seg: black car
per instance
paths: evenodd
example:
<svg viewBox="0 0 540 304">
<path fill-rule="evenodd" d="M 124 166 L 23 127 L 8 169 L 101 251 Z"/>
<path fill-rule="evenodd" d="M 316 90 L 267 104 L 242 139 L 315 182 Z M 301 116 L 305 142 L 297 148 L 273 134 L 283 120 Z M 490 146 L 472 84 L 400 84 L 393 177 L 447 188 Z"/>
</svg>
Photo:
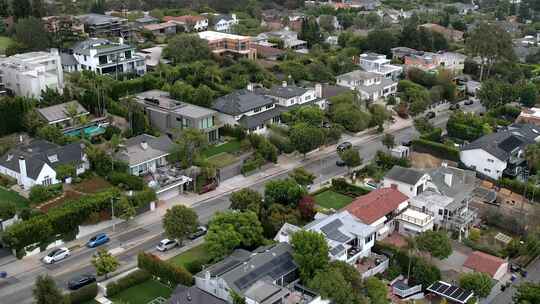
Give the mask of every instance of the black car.
<svg viewBox="0 0 540 304">
<path fill-rule="evenodd" d="M 340 159 L 336 161 L 336 166 L 341 167 L 347 166 L 346 165 L 346 163 L 342 160 Z"/>
<path fill-rule="evenodd" d="M 426 120 L 427 119 L 431 119 L 436 117 L 436 116 L 435 112 L 431 111 L 429 112 L 425 115 Z"/>
<path fill-rule="evenodd" d="M 207 232 L 207 228 L 203 226 L 199 226 L 195 232 L 188 236 L 188 237 L 190 240 L 194 240 L 206 234 Z"/>
<path fill-rule="evenodd" d="M 471 105 L 475 102 L 473 100 L 469 99 L 465 101 L 464 104 L 465 105 Z"/>
<path fill-rule="evenodd" d="M 82 275 L 76 278 L 69 281 L 68 284 L 68 288 L 71 290 L 76 290 L 93 283 L 96 282 L 96 277 L 92 275 L 86 274 L 88 275 Z"/>
<path fill-rule="evenodd" d="M 341 152 L 348 149 L 352 148 L 352 143 L 348 142 L 344 142 L 340 144 L 337 147 L 337 151 L 340 152 Z"/>
</svg>

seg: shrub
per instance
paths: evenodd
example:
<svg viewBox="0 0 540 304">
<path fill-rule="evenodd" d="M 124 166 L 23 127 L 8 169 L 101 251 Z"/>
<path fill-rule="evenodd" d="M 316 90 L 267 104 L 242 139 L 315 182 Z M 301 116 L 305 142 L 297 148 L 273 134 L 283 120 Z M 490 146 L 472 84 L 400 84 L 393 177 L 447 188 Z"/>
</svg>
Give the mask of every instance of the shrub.
<svg viewBox="0 0 540 304">
<path fill-rule="evenodd" d="M 332 180 L 332 190 L 338 193 L 349 196 L 354 197 L 360 196 L 368 193 L 371 192 L 367 189 L 347 183 L 345 179 L 343 178 L 336 178 Z"/>
<path fill-rule="evenodd" d="M 413 140 L 412 145 L 414 150 L 418 152 L 425 153 L 429 153 L 437 157 L 454 161 L 459 161 L 459 150 L 455 148 L 439 143 L 427 140 L 421 139 L 416 139 L 418 140 Z"/>
<path fill-rule="evenodd" d="M 16 179 L 13 178 L 9 176 L 0 174 L 0 186 L 2 186 L 8 188 L 11 186 L 16 184 L 17 183 Z"/>
<path fill-rule="evenodd" d="M 179 284 L 190 286 L 193 284 L 193 278 L 191 274 L 185 268 L 178 266 L 172 264 L 162 260 L 158 257 L 152 254 L 141 252 L 138 256 L 138 266 L 139 268 L 147 271 L 151 274 L 170 286 L 173 287 Z"/>
<path fill-rule="evenodd" d="M 245 175 L 260 168 L 264 163 L 264 160 L 260 155 L 256 154 L 255 156 L 249 159 L 245 160 L 243 164 L 241 169 L 241 173 Z"/>
<path fill-rule="evenodd" d="M 230 136 L 235 138 L 239 140 L 243 140 L 246 136 L 247 134 L 244 128 L 238 125 L 234 126 L 227 124 L 221 129 L 221 135 L 226 136 Z"/>
<path fill-rule="evenodd" d="M 133 193 L 133 195 L 128 197 L 128 198 L 131 203 L 131 205 L 135 207 L 135 208 L 139 208 L 144 206 L 157 199 L 157 198 L 156 194 L 154 190 L 150 188 L 149 188 Z"/>
<path fill-rule="evenodd" d="M 6 201 L 0 204 L 0 221 L 12 218 L 16 213 L 17 209 L 17 207 L 14 202 Z"/>
<path fill-rule="evenodd" d="M 62 194 L 63 188 L 62 184 L 58 184 L 56 185 L 45 186 L 41 185 L 34 185 L 30 190 L 29 198 L 32 204 L 36 204 L 44 202 L 49 200 Z"/>
<path fill-rule="evenodd" d="M 201 271 L 203 267 L 204 263 L 205 264 L 203 260 L 199 259 L 196 259 L 185 264 L 185 266 L 186 270 L 190 272 L 191 274 L 195 274 Z"/>
<path fill-rule="evenodd" d="M 74 304 L 80 304 L 85 303 L 93 299 L 97 296 L 98 290 L 97 283 L 93 283 L 91 284 L 83 287 L 77 290 L 70 293 L 69 294 L 69 303 Z"/>
<path fill-rule="evenodd" d="M 108 177 L 109 180 L 113 185 L 118 186 L 127 190 L 133 190 L 138 191 L 143 190 L 144 184 L 143 180 L 140 176 L 135 176 L 125 172 L 115 172 L 110 173 Z"/>
<path fill-rule="evenodd" d="M 128 288 L 145 282 L 151 279 L 151 274 L 144 270 L 137 270 L 114 282 L 109 283 L 106 287 L 107 291 L 107 296 L 112 297 L 123 291 Z"/>
</svg>

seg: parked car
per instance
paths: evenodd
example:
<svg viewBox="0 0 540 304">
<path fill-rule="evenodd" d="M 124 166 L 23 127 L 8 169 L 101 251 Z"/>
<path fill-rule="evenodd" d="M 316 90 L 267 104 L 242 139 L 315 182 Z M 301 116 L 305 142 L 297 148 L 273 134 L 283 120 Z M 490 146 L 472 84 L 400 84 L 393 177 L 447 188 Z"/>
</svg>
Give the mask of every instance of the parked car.
<svg viewBox="0 0 540 304">
<path fill-rule="evenodd" d="M 92 275 L 88 274 L 84 274 L 69 281 L 68 284 L 68 289 L 72 290 L 76 290 L 93 283 L 96 282 L 96 277 Z"/>
<path fill-rule="evenodd" d="M 59 261 L 64 259 L 70 256 L 70 251 L 68 248 L 64 247 L 60 247 L 60 248 L 55 249 L 50 252 L 44 258 L 43 256 L 43 261 L 47 264 L 52 264 Z"/>
<path fill-rule="evenodd" d="M 473 105 L 474 103 L 474 101 L 470 99 L 469 99 L 465 101 L 464 104 L 465 105 Z"/>
<path fill-rule="evenodd" d="M 425 115 L 426 120 L 427 119 L 431 119 L 436 117 L 436 116 L 435 112 L 431 111 L 429 112 Z"/>
<path fill-rule="evenodd" d="M 197 239 L 198 238 L 206 234 L 207 232 L 207 228 L 203 226 L 199 226 L 195 232 L 188 236 L 190 237 L 187 237 L 191 240 Z"/>
<path fill-rule="evenodd" d="M 337 146 L 337 151 L 339 152 L 343 152 L 345 150 L 352 148 L 352 143 L 348 142 L 343 142 Z"/>
<path fill-rule="evenodd" d="M 160 242 L 156 247 L 157 250 L 163 252 L 164 252 L 177 246 L 178 244 L 178 242 L 176 240 L 164 239 L 160 241 Z"/>
<path fill-rule="evenodd" d="M 347 166 L 346 165 L 346 164 L 343 160 L 339 159 L 336 161 L 336 166 L 341 167 Z"/>
<path fill-rule="evenodd" d="M 452 110 L 456 110 L 460 109 L 460 106 L 457 102 L 456 104 L 452 104 L 449 109 Z"/>
<path fill-rule="evenodd" d="M 91 238 L 87 243 L 87 247 L 92 248 L 102 245 L 106 243 L 110 240 L 108 236 L 104 233 L 100 233 Z"/>
</svg>

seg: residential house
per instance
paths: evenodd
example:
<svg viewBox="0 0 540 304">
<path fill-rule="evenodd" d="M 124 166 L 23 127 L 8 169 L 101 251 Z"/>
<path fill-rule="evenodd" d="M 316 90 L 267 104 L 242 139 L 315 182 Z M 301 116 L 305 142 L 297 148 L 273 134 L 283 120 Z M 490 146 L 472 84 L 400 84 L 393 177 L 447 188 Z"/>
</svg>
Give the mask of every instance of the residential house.
<svg viewBox="0 0 540 304">
<path fill-rule="evenodd" d="M 351 72 L 337 76 L 336 81 L 338 85 L 351 88 L 359 93 L 362 99 L 365 99 L 371 101 L 375 101 L 396 94 L 397 90 L 397 82 L 386 78 L 377 73 L 363 71 L 361 70 L 356 70 Z"/>
<path fill-rule="evenodd" d="M 390 64 L 391 60 L 387 59 L 385 55 L 378 54 L 374 53 L 365 53 L 360 55 L 359 62 L 360 67 L 365 71 L 375 73 L 392 80 L 397 81 L 403 72 L 403 68 L 399 66 Z"/>
<path fill-rule="evenodd" d="M 453 7 L 459 12 L 457 13 L 463 16 L 473 12 L 477 10 L 479 6 L 472 3 L 466 3 L 456 2 L 446 5 L 449 7 Z"/>
<path fill-rule="evenodd" d="M 402 9 L 398 10 L 390 8 L 382 8 L 384 9 L 379 9 L 376 13 L 382 18 L 383 22 L 383 23 L 387 23 L 396 24 L 400 23 L 402 20 L 410 18 L 413 12 L 405 11 Z"/>
<path fill-rule="evenodd" d="M 260 89 L 255 91 L 270 97 L 275 100 L 277 106 L 281 107 L 284 110 L 290 109 L 296 107 L 306 105 L 315 105 L 322 109 L 326 109 L 326 105 L 323 99 L 317 97 L 315 88 L 306 88 L 295 85 L 290 85 L 285 81 L 280 85 L 275 85 L 268 89 Z"/>
<path fill-rule="evenodd" d="M 540 126 L 540 108 L 534 107 L 530 108 L 522 108 L 522 110 L 519 116 L 517 117 L 515 122 L 519 124 L 530 124 L 538 126 Z"/>
<path fill-rule="evenodd" d="M 70 15 L 63 15 L 59 16 L 48 16 L 41 19 L 43 23 L 44 27 L 47 32 L 55 34 L 58 33 L 70 33 L 76 37 L 80 37 L 84 35 L 84 26 L 79 20 L 74 17 Z"/>
<path fill-rule="evenodd" d="M 123 73 L 130 73 L 143 76 L 146 72 L 146 66 L 143 58 L 135 54 L 136 48 L 125 43 L 121 37 L 118 43 L 112 42 L 106 39 L 96 38 L 92 38 L 87 40 L 76 43 L 69 52 L 63 55 L 62 60 L 62 65 L 67 72 L 87 70 L 93 71 L 99 74 L 110 74 L 115 75 Z"/>
<path fill-rule="evenodd" d="M 455 30 L 451 28 L 447 28 L 438 24 L 432 23 L 427 23 L 419 26 L 420 27 L 442 34 L 447 40 L 452 41 L 462 41 L 464 33 L 461 31 Z"/>
<path fill-rule="evenodd" d="M 233 30 L 234 26 L 238 24 L 239 22 L 239 18 L 238 20 L 236 14 L 232 13 L 233 14 L 212 14 L 212 17 L 211 17 L 213 25 L 212 26 L 215 31 L 229 33 Z"/>
<path fill-rule="evenodd" d="M 144 58 L 147 70 L 155 70 L 158 65 L 161 64 L 167 64 L 171 62 L 167 59 L 165 59 L 162 57 L 164 46 L 162 45 L 157 45 L 155 46 L 150 48 L 142 49 L 137 53 L 136 54 L 141 57 Z"/>
<path fill-rule="evenodd" d="M 404 194 L 397 190 L 397 186 L 386 188 L 381 188 L 374 190 L 369 193 L 355 199 L 352 203 L 345 207 L 347 211 L 361 221 L 361 222 L 371 226 L 376 229 L 376 239 L 381 240 L 390 234 L 395 231 L 396 225 L 395 219 L 408 207 L 408 197 Z"/>
<path fill-rule="evenodd" d="M 408 208 L 401 213 L 397 219 L 399 221 L 397 231 L 402 235 L 413 237 L 430 230 L 433 230 L 434 224 L 434 218 L 429 214 L 412 209 Z"/>
<path fill-rule="evenodd" d="M 142 28 L 147 31 L 151 32 L 154 36 L 164 36 L 175 35 L 176 33 L 177 28 L 177 24 L 173 22 L 162 22 L 164 23 L 150 24 L 144 25 Z"/>
<path fill-rule="evenodd" d="M 291 30 L 287 27 L 282 30 L 270 32 L 262 33 L 257 36 L 254 40 L 259 43 L 272 44 L 272 39 L 283 41 L 283 47 L 287 49 L 293 49 L 298 50 L 307 48 L 307 41 L 302 40 L 298 39 L 298 33 Z"/>
<path fill-rule="evenodd" d="M 285 54 L 286 54 L 286 51 L 272 46 L 264 45 L 256 43 L 252 45 L 255 47 L 257 54 L 258 58 L 262 59 L 266 59 L 268 61 L 276 61 L 280 58 Z"/>
<path fill-rule="evenodd" d="M 212 143 L 219 139 L 219 128 L 222 126 L 218 117 L 218 113 L 214 110 L 187 103 L 173 99 L 168 92 L 157 90 L 149 90 L 141 93 L 135 96 L 135 101 L 143 107 L 147 116 L 151 126 L 166 134 L 172 139 L 178 132 L 185 128 L 194 128 L 200 130 L 208 136 L 208 141 Z"/>
<path fill-rule="evenodd" d="M 135 20 L 135 23 L 137 27 L 141 28 L 146 25 L 152 24 L 156 24 L 160 22 L 159 19 L 156 18 L 149 15 L 146 15 L 142 17 Z"/>
<path fill-rule="evenodd" d="M 241 57 L 253 60 L 257 58 L 257 52 L 251 41 L 251 37 L 211 31 L 198 32 L 200 38 L 207 41 L 209 47 L 213 54 L 220 56 L 224 56 Z"/>
<path fill-rule="evenodd" d="M 156 137 L 146 134 L 142 134 L 128 139 L 123 143 L 120 151 L 115 155 L 115 159 L 122 161 L 128 164 L 130 174 L 140 176 L 147 174 L 149 172 L 155 172 L 157 168 L 165 166 L 167 163 L 167 157 L 173 149 L 174 143 L 168 136 L 164 135 Z"/>
<path fill-rule="evenodd" d="M 17 54 L 9 57 L 0 58 L 0 83 L 4 89 L 15 95 L 29 97 L 40 98 L 42 92 L 48 88 L 62 93 L 64 86 L 64 79 L 60 56 L 57 49 L 53 49 L 49 52 L 33 52 Z"/>
<path fill-rule="evenodd" d="M 464 69 L 465 63 L 467 56 L 463 54 L 452 52 L 439 52 L 437 54 L 439 66 L 444 69 L 449 70 L 457 74 L 462 74 Z"/>
<path fill-rule="evenodd" d="M 262 134 L 266 132 L 266 124 L 279 123 L 282 110 L 277 107 L 274 100 L 270 97 L 253 90 L 250 85 L 249 89 L 238 90 L 224 96 L 217 98 L 214 102 L 212 108 L 220 113 L 220 119 L 224 124 L 235 125 L 239 124 L 251 132 Z"/>
<path fill-rule="evenodd" d="M 451 52 L 444 52 L 442 51 L 437 53 L 418 51 L 410 48 L 402 47 L 392 48 L 393 58 L 395 59 L 403 61 L 406 68 L 417 68 L 427 72 L 435 72 L 441 68 L 449 70 L 457 74 L 462 74 L 467 56 L 459 53 Z"/>
<path fill-rule="evenodd" d="M 400 167 L 401 166 L 394 166 L 391 170 L 386 173 L 381 182 L 381 187 L 388 188 L 392 187 L 397 186 L 397 190 L 404 194 L 410 198 L 416 196 L 420 194 L 427 189 L 428 182 L 430 178 L 428 174 L 422 171 L 416 169 Z"/>
<path fill-rule="evenodd" d="M 194 31 L 201 32 L 199 31 L 204 31 L 208 29 L 208 18 L 204 16 L 188 15 L 182 16 L 165 16 L 162 21 L 174 23 L 178 25 L 184 26 L 185 31 L 189 32 Z"/>
<path fill-rule="evenodd" d="M 76 123 L 74 120 L 79 120 L 83 117 L 89 118 L 88 117 L 90 113 L 81 105 L 77 101 L 74 101 L 36 109 L 37 113 L 44 119 L 47 124 L 55 126 L 62 129 L 72 126 Z"/>
<path fill-rule="evenodd" d="M 391 49 L 392 55 L 392 59 L 397 60 L 404 62 L 405 58 L 411 54 L 413 54 L 418 51 L 416 50 L 411 48 L 405 47 L 396 47 Z"/>
<path fill-rule="evenodd" d="M 99 37 L 108 36 L 121 37 L 125 38 L 130 36 L 131 32 L 130 28 L 128 24 L 128 20 L 123 18 L 113 16 L 91 13 L 90 14 L 80 15 L 75 17 L 84 25 L 84 31 L 91 37 Z"/>
<path fill-rule="evenodd" d="M 540 32 L 536 36 L 528 35 L 522 38 L 518 39 L 513 39 L 513 49 L 515 54 L 520 62 L 525 63 L 528 57 L 540 53 Z"/>
<path fill-rule="evenodd" d="M 229 303 L 233 303 L 232 292 L 244 298 L 248 304 L 269 304 L 280 303 L 303 304 L 329 304 L 315 293 L 298 284 L 299 277 L 297 264 L 294 260 L 292 247 L 287 243 L 278 243 L 259 248 L 252 252 L 240 249 L 235 251 L 223 260 L 206 268 L 195 275 L 195 286 L 203 291 Z M 213 302 L 203 302 L 207 304 Z"/>
<path fill-rule="evenodd" d="M 216 297 L 211 294 L 204 291 L 195 286 L 188 287 L 183 285 L 178 285 L 173 292 L 167 302 L 169 304 L 226 304 L 228 303 L 224 300 Z"/>
<path fill-rule="evenodd" d="M 526 146 L 538 142 L 540 134 L 540 127 L 529 124 L 515 124 L 510 126 L 506 130 L 485 135 L 462 147 L 460 153 L 460 159 L 463 164 L 469 168 L 485 176 L 495 180 L 500 179 L 503 175 L 516 176 L 521 175 L 526 165 L 524 154 Z"/>
<path fill-rule="evenodd" d="M 11 177 L 17 180 L 18 185 L 27 190 L 36 185 L 42 185 L 47 186 L 63 182 L 57 178 L 57 168 L 64 165 L 73 165 L 78 176 L 89 169 L 90 165 L 85 152 L 85 147 L 83 143 L 79 142 L 75 142 L 64 146 L 60 146 L 50 142 L 42 140 L 34 140 L 29 143 L 22 143 L 11 149 L 0 158 L 0 173 Z"/>
<path fill-rule="evenodd" d="M 463 265 L 467 272 L 477 272 L 484 273 L 488 275 L 493 279 L 499 281 L 503 278 L 504 275 L 508 273 L 509 264 L 507 260 L 498 257 L 479 251 L 474 251 L 469 255 L 467 259 Z"/>
</svg>

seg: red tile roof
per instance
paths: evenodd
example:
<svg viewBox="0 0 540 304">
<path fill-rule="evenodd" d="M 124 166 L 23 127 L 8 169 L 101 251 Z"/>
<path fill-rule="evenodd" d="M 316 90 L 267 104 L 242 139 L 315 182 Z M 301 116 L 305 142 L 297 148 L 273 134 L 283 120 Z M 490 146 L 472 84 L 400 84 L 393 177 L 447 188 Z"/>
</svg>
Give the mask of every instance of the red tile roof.
<svg viewBox="0 0 540 304">
<path fill-rule="evenodd" d="M 394 188 L 380 188 L 360 197 L 359 197 L 345 208 L 350 213 L 355 216 L 363 222 L 367 224 L 371 224 L 394 210 L 396 210 L 400 204 L 408 200 L 407 196 Z"/>
<path fill-rule="evenodd" d="M 486 273 L 493 277 L 499 269 L 506 261 L 498 257 L 485 253 L 478 251 L 473 251 L 469 256 L 465 262 L 463 266 L 478 272 Z"/>
</svg>

